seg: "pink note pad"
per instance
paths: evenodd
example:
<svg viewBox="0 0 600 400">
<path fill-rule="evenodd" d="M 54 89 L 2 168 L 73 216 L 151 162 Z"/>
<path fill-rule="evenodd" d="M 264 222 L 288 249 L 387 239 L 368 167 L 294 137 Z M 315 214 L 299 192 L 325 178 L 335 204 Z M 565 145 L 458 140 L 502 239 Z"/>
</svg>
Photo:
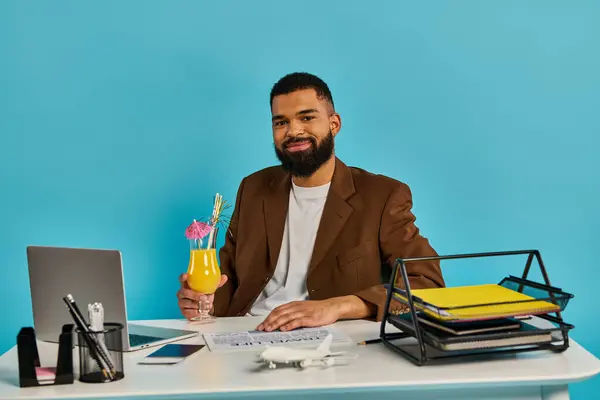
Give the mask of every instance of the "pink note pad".
<svg viewBox="0 0 600 400">
<path fill-rule="evenodd" d="M 56 377 L 56 368 L 54 367 L 36 367 L 36 375 L 39 383 L 42 384 L 48 384 L 53 383 Z"/>
</svg>

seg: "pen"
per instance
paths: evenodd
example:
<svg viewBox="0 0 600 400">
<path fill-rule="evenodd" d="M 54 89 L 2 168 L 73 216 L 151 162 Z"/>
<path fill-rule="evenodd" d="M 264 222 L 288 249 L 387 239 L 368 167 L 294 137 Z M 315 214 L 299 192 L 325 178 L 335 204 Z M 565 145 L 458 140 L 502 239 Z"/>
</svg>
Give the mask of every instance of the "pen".
<svg viewBox="0 0 600 400">
<path fill-rule="evenodd" d="M 114 371 L 114 364 L 110 357 L 104 338 L 104 334 L 102 333 L 104 329 L 104 312 L 103 307 L 101 303 L 96 302 L 92 304 L 88 304 L 88 315 L 90 323 L 90 329 L 96 338 L 97 336 L 98 343 L 102 350 L 106 355 L 107 361 L 109 365 L 111 371 Z"/>
<path fill-rule="evenodd" d="M 97 342 L 90 333 L 90 331 L 73 298 L 69 293 L 63 300 L 64 301 L 78 328 L 83 334 L 83 336 L 88 345 L 88 347 L 105 377 L 113 380 L 114 377 L 113 372 L 108 369 L 108 364 L 105 356 L 102 355 L 102 352 Z"/>
<path fill-rule="evenodd" d="M 92 304 L 88 304 L 88 315 L 90 323 L 90 329 L 94 332 L 101 332 L 104 330 L 103 321 L 103 308 L 101 303 L 94 303 Z M 99 337 L 102 338 L 102 336 Z"/>
</svg>

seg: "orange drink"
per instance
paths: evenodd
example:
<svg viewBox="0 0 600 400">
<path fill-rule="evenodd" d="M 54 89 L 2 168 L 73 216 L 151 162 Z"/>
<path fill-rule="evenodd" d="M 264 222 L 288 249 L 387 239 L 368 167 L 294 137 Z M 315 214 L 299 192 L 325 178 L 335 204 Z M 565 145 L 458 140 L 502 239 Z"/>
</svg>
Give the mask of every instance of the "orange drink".
<svg viewBox="0 0 600 400">
<path fill-rule="evenodd" d="M 192 290 L 205 294 L 213 294 L 217 289 L 221 276 L 221 272 L 219 267 L 216 253 L 216 249 L 212 248 L 207 249 L 194 249 L 190 250 L 190 259 L 187 272 L 188 276 L 187 283 Z"/>
<path fill-rule="evenodd" d="M 215 322 L 215 317 L 211 315 L 213 295 L 218 288 L 221 280 L 221 272 L 218 263 L 216 251 L 216 242 L 219 226 L 223 222 L 221 213 L 226 207 L 226 202 L 223 201 L 221 196 L 217 193 L 212 215 L 209 222 L 205 222 L 194 220 L 186 229 L 186 237 L 189 241 L 190 245 L 190 255 L 187 273 L 187 284 L 191 290 L 204 295 L 198 303 L 198 315 L 189 319 L 196 321 L 209 322 Z M 207 243 L 203 246 L 203 239 L 207 237 Z"/>
</svg>

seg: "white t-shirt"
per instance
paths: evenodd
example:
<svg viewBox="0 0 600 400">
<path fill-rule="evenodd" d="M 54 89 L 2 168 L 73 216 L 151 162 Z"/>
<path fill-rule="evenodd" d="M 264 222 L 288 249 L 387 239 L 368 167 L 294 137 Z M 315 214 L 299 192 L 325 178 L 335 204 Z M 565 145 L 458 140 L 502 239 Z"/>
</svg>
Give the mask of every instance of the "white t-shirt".
<svg viewBox="0 0 600 400">
<path fill-rule="evenodd" d="M 306 283 L 307 272 L 311 259 L 317 232 L 330 185 L 330 183 L 315 187 L 299 187 L 292 182 L 292 188 L 290 192 L 288 213 L 285 224 L 283 238 L 276 268 L 273 276 L 255 302 L 249 313 L 251 315 L 268 315 L 272 310 L 280 305 L 294 301 L 304 300 L 308 298 Z"/>
</svg>

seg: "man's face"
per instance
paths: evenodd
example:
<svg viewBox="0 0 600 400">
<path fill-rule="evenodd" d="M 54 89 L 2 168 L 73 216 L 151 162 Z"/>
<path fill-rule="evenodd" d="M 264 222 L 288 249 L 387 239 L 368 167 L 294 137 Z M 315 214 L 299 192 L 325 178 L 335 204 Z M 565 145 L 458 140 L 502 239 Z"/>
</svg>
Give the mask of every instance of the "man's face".
<svg viewBox="0 0 600 400">
<path fill-rule="evenodd" d="M 284 168 L 295 176 L 300 177 L 307 177 L 311 175 L 333 155 L 334 147 L 334 138 L 339 131 L 341 125 L 339 116 L 335 113 L 331 104 L 325 100 L 319 99 L 313 89 L 297 90 L 288 94 L 274 96 L 272 106 L 272 123 L 275 151 Z"/>
</svg>

